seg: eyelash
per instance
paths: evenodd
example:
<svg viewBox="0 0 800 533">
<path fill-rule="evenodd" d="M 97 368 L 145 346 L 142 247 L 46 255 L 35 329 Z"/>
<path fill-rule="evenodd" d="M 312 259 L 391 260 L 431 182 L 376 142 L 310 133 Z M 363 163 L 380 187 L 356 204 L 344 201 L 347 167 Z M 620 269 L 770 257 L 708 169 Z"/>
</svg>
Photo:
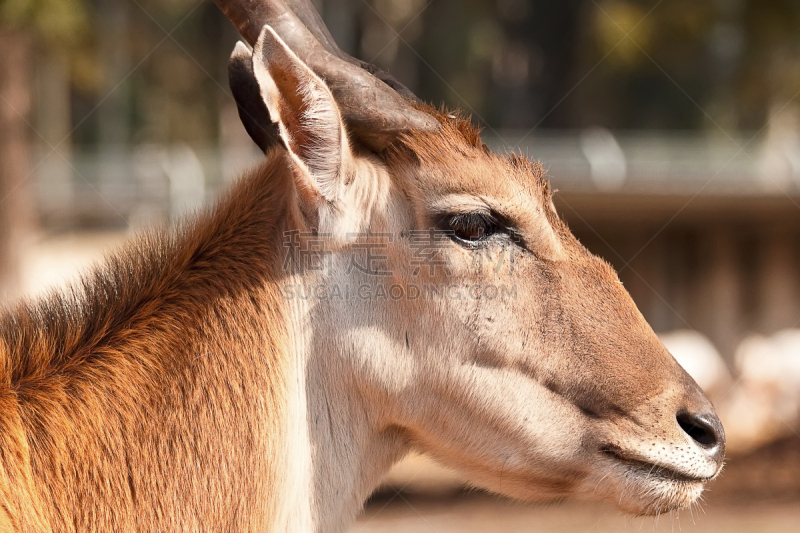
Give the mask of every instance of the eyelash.
<svg viewBox="0 0 800 533">
<path fill-rule="evenodd" d="M 470 213 L 461 213 L 448 215 L 443 217 L 440 228 L 448 233 L 451 238 L 460 244 L 473 246 L 485 241 L 494 235 L 502 232 L 502 228 L 493 217 L 485 213 L 475 212 Z"/>
</svg>

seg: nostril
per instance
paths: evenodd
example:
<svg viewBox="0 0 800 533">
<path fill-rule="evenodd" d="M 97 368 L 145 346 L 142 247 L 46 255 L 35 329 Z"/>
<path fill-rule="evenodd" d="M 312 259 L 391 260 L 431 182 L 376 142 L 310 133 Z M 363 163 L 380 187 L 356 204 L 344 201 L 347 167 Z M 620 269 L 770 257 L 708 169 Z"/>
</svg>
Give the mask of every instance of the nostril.
<svg viewBox="0 0 800 533">
<path fill-rule="evenodd" d="M 711 448 L 719 444 L 720 439 L 716 427 L 719 423 L 715 424 L 712 422 L 717 420 L 715 415 L 712 420 L 707 420 L 705 417 L 693 415 L 686 412 L 682 412 L 677 415 L 677 422 L 684 432 L 704 448 Z"/>
</svg>

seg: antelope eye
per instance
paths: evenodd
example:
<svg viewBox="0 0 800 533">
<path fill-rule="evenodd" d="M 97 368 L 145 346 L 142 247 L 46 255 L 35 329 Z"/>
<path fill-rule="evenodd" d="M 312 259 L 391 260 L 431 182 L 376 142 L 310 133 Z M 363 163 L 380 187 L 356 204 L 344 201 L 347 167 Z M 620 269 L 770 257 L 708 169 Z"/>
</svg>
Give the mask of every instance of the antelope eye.
<svg viewBox="0 0 800 533">
<path fill-rule="evenodd" d="M 474 243 L 485 239 L 498 232 L 498 226 L 489 218 L 486 215 L 477 213 L 462 214 L 452 215 L 446 219 L 446 229 L 451 231 L 455 237 L 462 241 Z"/>
</svg>

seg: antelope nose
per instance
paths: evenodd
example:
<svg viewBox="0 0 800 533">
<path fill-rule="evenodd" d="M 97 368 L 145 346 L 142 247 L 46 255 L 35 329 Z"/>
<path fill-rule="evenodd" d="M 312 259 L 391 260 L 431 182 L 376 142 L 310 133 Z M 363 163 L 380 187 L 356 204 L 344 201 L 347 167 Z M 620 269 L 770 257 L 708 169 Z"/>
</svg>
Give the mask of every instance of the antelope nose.
<svg viewBox="0 0 800 533">
<path fill-rule="evenodd" d="M 677 421 L 682 430 L 700 447 L 705 450 L 711 459 L 718 463 L 722 461 L 724 457 L 725 447 L 725 439 L 724 430 L 719 419 L 715 414 L 711 413 L 699 415 L 684 411 L 677 414 Z"/>
</svg>

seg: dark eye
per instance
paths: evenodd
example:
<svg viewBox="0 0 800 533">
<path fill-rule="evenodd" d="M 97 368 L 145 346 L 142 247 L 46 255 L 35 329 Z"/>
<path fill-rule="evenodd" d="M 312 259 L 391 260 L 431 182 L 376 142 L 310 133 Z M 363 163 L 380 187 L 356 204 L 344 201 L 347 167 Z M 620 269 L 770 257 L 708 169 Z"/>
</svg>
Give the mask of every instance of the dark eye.
<svg viewBox="0 0 800 533">
<path fill-rule="evenodd" d="M 448 216 L 445 221 L 446 225 L 445 229 L 451 231 L 459 240 L 470 242 L 476 242 L 487 238 L 499 231 L 497 225 L 486 215 L 479 213 L 468 213 Z"/>
</svg>

